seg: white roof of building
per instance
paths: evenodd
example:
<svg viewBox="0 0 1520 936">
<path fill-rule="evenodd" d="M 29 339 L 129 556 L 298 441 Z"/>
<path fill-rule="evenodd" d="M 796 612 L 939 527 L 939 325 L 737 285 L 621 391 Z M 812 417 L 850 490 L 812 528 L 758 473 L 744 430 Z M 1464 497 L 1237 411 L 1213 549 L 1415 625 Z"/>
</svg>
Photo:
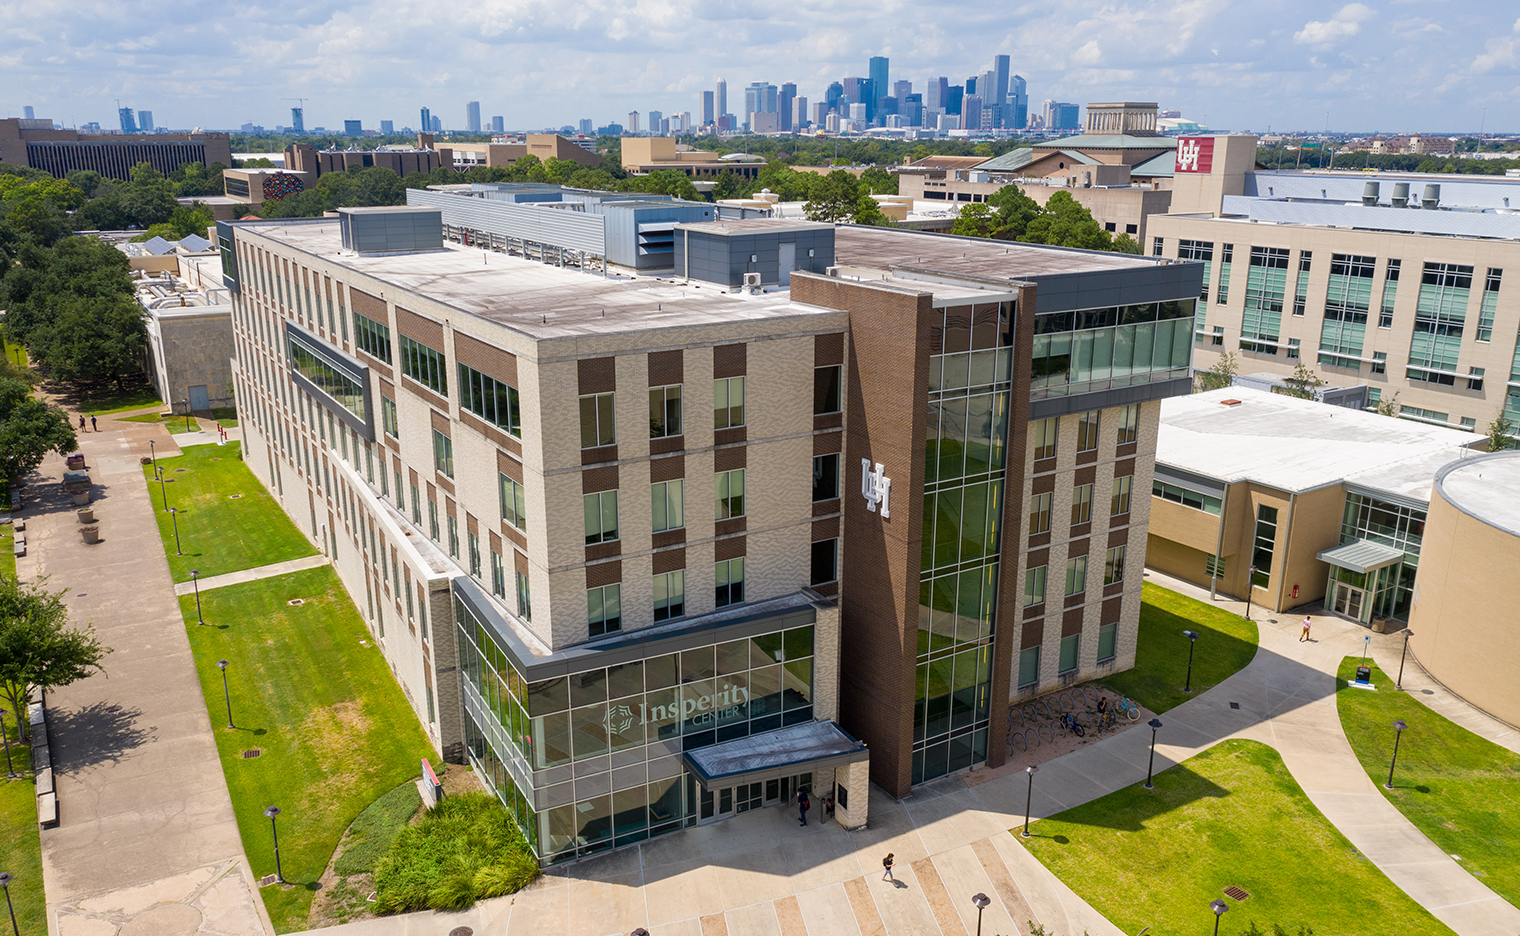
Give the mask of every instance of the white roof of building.
<svg viewBox="0 0 1520 936">
<path fill-rule="evenodd" d="M 1162 400 L 1156 462 L 1225 482 L 1250 481 L 1297 494 L 1340 482 L 1427 504 L 1436 471 L 1450 462 L 1474 455 L 1471 447 L 1485 444 L 1483 435 L 1245 388 L 1235 387 Z"/>
<path fill-rule="evenodd" d="M 1468 463 L 1452 467 L 1443 472 L 1439 480 L 1441 490 L 1448 501 L 1462 511 L 1506 532 L 1520 537 L 1520 452 L 1504 451 L 1473 459 Z"/>
</svg>

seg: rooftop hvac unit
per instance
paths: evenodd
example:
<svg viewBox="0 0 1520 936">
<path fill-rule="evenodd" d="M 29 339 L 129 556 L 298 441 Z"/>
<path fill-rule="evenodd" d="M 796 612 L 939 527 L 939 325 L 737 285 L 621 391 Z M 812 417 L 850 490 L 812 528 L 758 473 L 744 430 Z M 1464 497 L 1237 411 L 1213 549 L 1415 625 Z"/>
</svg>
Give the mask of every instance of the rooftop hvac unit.
<svg viewBox="0 0 1520 936">
<path fill-rule="evenodd" d="M 1441 186 L 1438 184 L 1426 184 L 1424 188 L 1421 207 L 1428 210 L 1435 210 L 1439 206 Z"/>
<path fill-rule="evenodd" d="M 1376 181 L 1368 181 L 1364 186 L 1364 190 L 1362 198 L 1362 202 L 1364 206 L 1377 206 L 1380 190 L 1380 183 Z"/>
<path fill-rule="evenodd" d="M 761 274 L 754 272 L 743 274 L 743 287 L 752 293 L 761 291 Z"/>
<path fill-rule="evenodd" d="M 1394 186 L 1394 193 L 1391 203 L 1393 207 L 1404 208 L 1408 206 L 1409 194 L 1409 182 L 1397 182 Z"/>
<path fill-rule="evenodd" d="M 827 276 L 835 278 L 840 278 L 842 274 L 840 266 L 835 265 L 826 267 L 826 271 L 825 272 Z"/>
</svg>

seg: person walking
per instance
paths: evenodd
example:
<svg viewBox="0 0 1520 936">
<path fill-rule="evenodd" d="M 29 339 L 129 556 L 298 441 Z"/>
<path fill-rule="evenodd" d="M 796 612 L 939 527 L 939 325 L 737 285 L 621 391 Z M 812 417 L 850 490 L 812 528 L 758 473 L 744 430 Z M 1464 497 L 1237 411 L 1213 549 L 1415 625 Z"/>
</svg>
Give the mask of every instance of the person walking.
<svg viewBox="0 0 1520 936">
<path fill-rule="evenodd" d="M 807 825 L 807 812 L 810 806 L 807 794 L 805 790 L 799 790 L 797 798 L 797 803 L 799 811 L 799 823 L 802 827 Z"/>
<path fill-rule="evenodd" d="M 86 417 L 81 413 L 78 418 L 78 430 L 83 431 L 85 427 Z"/>
<path fill-rule="evenodd" d="M 1301 643 L 1310 639 L 1311 627 L 1312 621 L 1310 616 L 1306 615 L 1302 623 L 1302 630 L 1300 640 Z"/>
<path fill-rule="evenodd" d="M 97 432 L 98 430 L 95 416 L 91 415 L 90 420 L 91 432 Z"/>
<path fill-rule="evenodd" d="M 894 853 L 888 853 L 883 860 L 884 874 L 882 880 L 891 882 L 897 884 L 893 875 L 894 857 Z"/>
</svg>

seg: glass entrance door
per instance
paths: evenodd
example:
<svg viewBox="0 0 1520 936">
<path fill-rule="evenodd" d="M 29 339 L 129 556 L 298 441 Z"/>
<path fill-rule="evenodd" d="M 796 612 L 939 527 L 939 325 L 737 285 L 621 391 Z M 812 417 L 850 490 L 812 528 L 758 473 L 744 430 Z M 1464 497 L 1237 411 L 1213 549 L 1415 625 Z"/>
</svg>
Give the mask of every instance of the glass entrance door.
<svg viewBox="0 0 1520 936">
<path fill-rule="evenodd" d="M 1343 582 L 1336 582 L 1332 608 L 1336 613 L 1358 621 L 1362 621 L 1362 612 L 1365 599 L 1365 593 L 1363 589 L 1356 588 Z"/>
</svg>

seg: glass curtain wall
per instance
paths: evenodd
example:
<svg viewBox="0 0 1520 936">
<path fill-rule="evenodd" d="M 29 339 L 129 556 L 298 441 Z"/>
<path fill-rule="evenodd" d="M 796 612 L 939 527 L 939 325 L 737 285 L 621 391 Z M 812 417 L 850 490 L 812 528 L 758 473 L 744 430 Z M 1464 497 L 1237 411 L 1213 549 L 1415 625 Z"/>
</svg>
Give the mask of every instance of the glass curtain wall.
<svg viewBox="0 0 1520 936">
<path fill-rule="evenodd" d="M 1374 277 L 1375 257 L 1333 254 L 1322 325 L 1318 364 L 1355 370 L 1360 368 Z"/>
<path fill-rule="evenodd" d="M 991 660 L 996 605 L 1011 390 L 1012 302 L 945 309 L 930 360 L 918 642 L 912 780 L 915 784 L 986 760 L 990 700 Z"/>
<path fill-rule="evenodd" d="M 1289 250 L 1280 248 L 1251 247 L 1242 317 L 1242 328 L 1240 346 L 1242 350 L 1275 355 L 1281 336 L 1281 319 L 1286 289 Z"/>
<path fill-rule="evenodd" d="M 1365 539 L 1402 549 L 1406 555 L 1401 564 L 1377 571 L 1382 579 L 1370 586 L 1374 590 L 1372 616 L 1407 620 L 1411 604 L 1426 516 L 1425 511 L 1349 491 L 1346 497 L 1340 540 L 1343 544 Z"/>
<path fill-rule="evenodd" d="M 1038 399 L 1123 387 L 1187 376 L 1190 364 L 1195 300 L 1182 300 L 1037 315 L 1032 356 L 1032 399 Z"/>
<path fill-rule="evenodd" d="M 1473 266 L 1441 263 L 1424 263 L 1406 377 L 1410 380 L 1454 386 L 1473 274 Z"/>
<path fill-rule="evenodd" d="M 696 823 L 696 784 L 685 774 L 636 784 L 535 812 L 531 800 L 518 790 L 538 772 L 575 763 L 578 777 L 610 771 L 608 755 L 616 753 L 641 764 L 670 754 L 813 720 L 813 625 L 724 642 L 538 682 L 527 682 L 492 634 L 456 599 L 457 636 L 465 706 L 467 751 L 479 774 L 509 809 L 543 862 L 557 862 L 640 841 Z"/>
</svg>

